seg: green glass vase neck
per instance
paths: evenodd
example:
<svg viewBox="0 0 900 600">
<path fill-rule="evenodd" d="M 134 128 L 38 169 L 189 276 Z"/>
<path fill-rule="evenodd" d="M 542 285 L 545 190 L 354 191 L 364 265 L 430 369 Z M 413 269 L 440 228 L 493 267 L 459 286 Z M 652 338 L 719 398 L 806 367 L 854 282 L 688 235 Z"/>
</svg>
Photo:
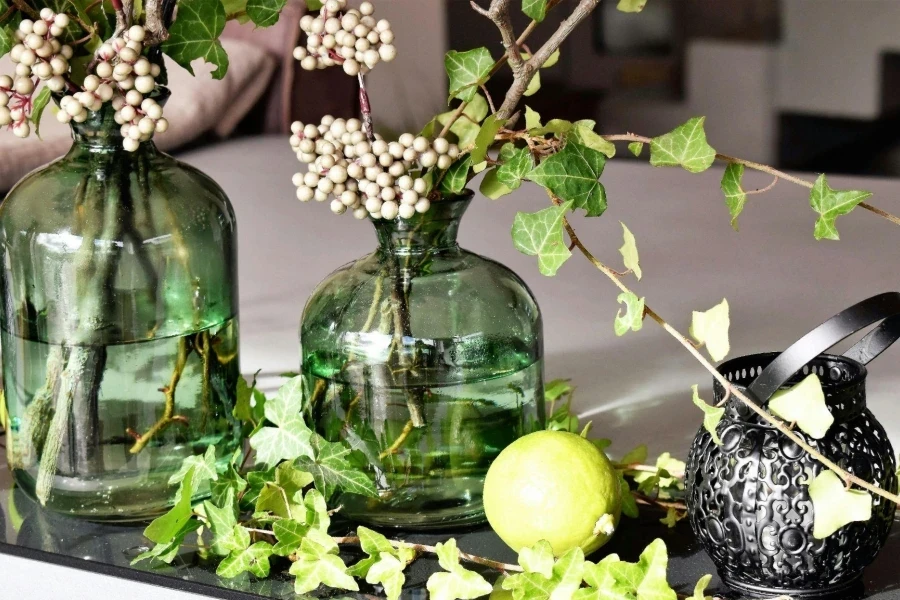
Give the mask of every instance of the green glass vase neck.
<svg viewBox="0 0 900 600">
<path fill-rule="evenodd" d="M 474 194 L 470 191 L 460 195 L 448 197 L 432 202 L 430 210 L 423 214 L 417 213 L 412 218 L 389 220 L 379 219 L 373 221 L 380 246 L 380 252 L 388 254 L 413 254 L 427 252 L 459 250 L 457 236 L 461 219 L 469 205 Z"/>
</svg>

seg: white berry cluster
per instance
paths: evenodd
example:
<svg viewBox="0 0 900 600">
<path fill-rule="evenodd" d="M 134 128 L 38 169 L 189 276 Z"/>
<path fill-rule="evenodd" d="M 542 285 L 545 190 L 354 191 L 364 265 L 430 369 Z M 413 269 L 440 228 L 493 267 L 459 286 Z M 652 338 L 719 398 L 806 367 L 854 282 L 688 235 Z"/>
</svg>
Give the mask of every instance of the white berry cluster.
<svg viewBox="0 0 900 600">
<path fill-rule="evenodd" d="M 15 33 L 18 42 L 10 51 L 10 57 L 15 66 L 15 78 L 7 76 L 0 77 L 0 126 L 12 125 L 12 130 L 16 136 L 24 138 L 30 134 L 30 127 L 28 117 L 32 96 L 38 83 L 42 80 L 53 92 L 61 92 L 66 86 L 64 76 L 69 70 L 69 61 L 73 54 L 72 48 L 59 41 L 69 23 L 69 17 L 65 14 L 58 14 L 49 8 L 43 8 L 39 14 L 39 19 L 34 21 L 27 19 L 21 21 Z"/>
<path fill-rule="evenodd" d="M 306 45 L 295 48 L 293 55 L 305 70 L 322 69 L 340 64 L 348 75 L 353 76 L 366 73 L 381 61 L 390 62 L 396 57 L 397 51 L 393 44 L 394 38 L 390 23 L 384 19 L 376 21 L 372 2 L 363 1 L 359 8 L 346 10 L 347 0 L 327 0 L 318 16 L 306 15 L 300 20 L 300 27 L 306 34 Z"/>
<path fill-rule="evenodd" d="M 430 209 L 430 200 L 426 197 L 427 185 L 425 180 L 410 174 L 414 170 L 422 171 L 436 166 L 440 169 L 447 169 L 459 155 L 459 148 L 441 137 L 433 141 L 406 132 L 395 142 L 387 142 L 378 135 L 373 143 L 368 140 L 358 119 L 347 120 L 326 116 L 318 125 L 293 122 L 290 142 L 300 162 L 309 165 L 307 173 L 296 173 L 293 178 L 299 200 L 306 202 L 314 199 L 322 203 L 332 197 L 331 210 L 338 215 L 350 211 L 358 220 L 368 217 L 390 220 L 400 217 L 406 219 Z"/>
</svg>

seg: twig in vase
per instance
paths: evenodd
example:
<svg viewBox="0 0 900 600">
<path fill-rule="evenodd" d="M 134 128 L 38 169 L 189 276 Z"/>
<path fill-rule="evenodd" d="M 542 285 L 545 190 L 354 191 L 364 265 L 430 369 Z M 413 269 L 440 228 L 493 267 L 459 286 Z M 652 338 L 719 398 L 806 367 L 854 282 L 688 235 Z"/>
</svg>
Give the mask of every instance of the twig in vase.
<svg viewBox="0 0 900 600">
<path fill-rule="evenodd" d="M 187 336 L 179 337 L 175 366 L 169 384 L 161 389 L 165 397 L 165 402 L 163 414 L 158 421 L 143 434 L 136 437 L 133 445 L 128 452 L 132 454 L 139 454 L 153 438 L 174 423 L 186 424 L 185 418 L 175 414 L 175 395 L 177 386 L 181 378 L 191 350 Z"/>
</svg>

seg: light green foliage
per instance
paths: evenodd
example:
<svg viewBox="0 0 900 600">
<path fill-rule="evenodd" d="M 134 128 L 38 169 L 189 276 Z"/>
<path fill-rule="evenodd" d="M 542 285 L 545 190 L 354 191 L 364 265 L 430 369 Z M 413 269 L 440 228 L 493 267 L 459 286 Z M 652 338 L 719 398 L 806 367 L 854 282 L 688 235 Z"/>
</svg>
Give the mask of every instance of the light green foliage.
<svg viewBox="0 0 900 600">
<path fill-rule="evenodd" d="M 453 538 L 445 542 L 436 544 L 436 552 L 441 568 L 447 571 L 432 574 L 426 584 L 431 600 L 472 600 L 491 593 L 493 588 L 480 574 L 466 569 L 459 564 L 459 551 Z"/>
<path fill-rule="evenodd" d="M 686 600 L 713 600 L 710 596 L 705 595 L 705 591 L 709 584 L 713 576 L 708 574 L 700 578 L 695 586 L 693 595 Z"/>
<path fill-rule="evenodd" d="M 178 533 L 191 517 L 192 513 L 191 501 L 194 490 L 193 483 L 194 471 L 190 468 L 182 479 L 179 487 L 173 507 L 165 514 L 152 521 L 144 531 L 144 536 L 154 543 L 167 543 Z"/>
<path fill-rule="evenodd" d="M 695 117 L 668 133 L 652 139 L 650 151 L 650 163 L 654 166 L 664 167 L 671 166 L 680 166 L 689 172 L 696 173 L 704 171 L 712 165 L 715 159 L 716 152 L 707 142 L 704 126 L 705 117 Z"/>
<path fill-rule="evenodd" d="M 518 189 L 526 175 L 533 170 L 533 160 L 531 154 L 527 148 L 517 148 L 511 143 L 507 143 L 501 149 L 499 156 L 501 164 L 497 169 L 497 179 L 504 185 L 511 190 Z"/>
<path fill-rule="evenodd" d="M 470 101 L 475 97 L 478 87 L 486 82 L 489 73 L 493 65 L 494 61 L 489 50 L 484 47 L 462 52 L 451 50 L 445 55 L 445 68 L 449 79 L 450 99 L 455 98 L 465 101 Z"/>
<path fill-rule="evenodd" d="M 494 115 L 489 115 L 484 121 L 476 138 L 475 143 L 470 153 L 472 164 L 478 164 L 484 161 L 488 151 L 494 141 L 495 136 L 504 125 L 505 120 L 499 119 Z"/>
<path fill-rule="evenodd" d="M 612 159 L 615 155 L 615 145 L 601 136 L 594 132 L 595 121 L 589 120 L 582 120 L 574 123 L 572 128 L 566 137 L 566 141 L 572 141 L 603 153 L 607 157 Z"/>
<path fill-rule="evenodd" d="M 655 493 L 659 497 L 664 499 L 673 497 L 674 494 L 684 490 L 683 478 L 686 464 L 682 461 L 674 458 L 667 452 L 660 455 L 656 461 L 656 473 L 645 471 L 630 470 L 625 473 L 638 484 L 640 491 L 648 494 Z"/>
<path fill-rule="evenodd" d="M 266 400 L 265 396 L 261 391 L 257 389 L 254 381 L 252 386 L 248 384 L 244 377 L 239 377 L 237 387 L 235 408 L 233 412 L 234 416 L 242 421 L 253 424 L 261 422 L 264 417 L 264 409 Z"/>
<path fill-rule="evenodd" d="M 687 516 L 686 512 L 679 511 L 675 508 L 669 507 L 666 512 L 666 515 L 660 519 L 660 522 L 670 528 L 674 528 L 678 522 L 682 520 Z"/>
<path fill-rule="evenodd" d="M 728 301 L 724 298 L 721 303 L 704 312 L 693 311 L 690 334 L 699 344 L 705 344 L 710 355 L 714 361 L 719 361 L 725 358 L 730 350 L 729 333 L 730 321 Z"/>
<path fill-rule="evenodd" d="M 636 447 L 627 453 L 621 458 L 620 463 L 624 465 L 637 464 L 641 464 L 647 461 L 648 455 L 648 448 L 644 443 Z"/>
<path fill-rule="evenodd" d="M 542 128 L 541 118 L 540 114 L 535 111 L 528 106 L 526 106 L 526 129 L 529 131 Z"/>
<path fill-rule="evenodd" d="M 743 209 L 747 199 L 747 195 L 742 186 L 742 179 L 744 171 L 744 165 L 736 163 L 729 163 L 724 172 L 720 187 L 725 197 L 725 201 L 731 217 L 731 225 L 737 232 L 738 228 L 737 220 Z"/>
<path fill-rule="evenodd" d="M 638 298 L 633 292 L 623 292 L 618 297 L 618 302 L 625 305 L 625 312 L 619 311 L 614 322 L 614 331 L 617 336 L 621 336 L 630 330 L 633 331 L 638 331 L 642 328 L 645 306 L 645 298 Z"/>
<path fill-rule="evenodd" d="M 542 22 L 546 16 L 548 0 L 522 0 L 522 11 L 529 17 L 538 22 Z"/>
<path fill-rule="evenodd" d="M 145 560 L 156 560 L 168 564 L 172 562 L 176 557 L 181 546 L 184 542 L 187 535 L 201 528 L 202 524 L 199 520 L 193 519 L 189 519 L 167 542 L 155 544 L 153 548 L 139 555 L 130 563 L 134 565 Z"/>
<path fill-rule="evenodd" d="M 664 542 L 660 539 L 656 539 L 641 553 L 638 563 L 630 563 L 623 561 L 610 565 L 613 576 L 619 582 L 629 587 L 637 600 L 677 600 L 677 595 L 668 584 L 666 574 L 668 562 L 667 549 Z"/>
<path fill-rule="evenodd" d="M 602 153 L 570 140 L 561 151 L 545 159 L 528 175 L 528 179 L 548 189 L 556 196 L 566 202 L 571 202 L 574 208 L 583 208 L 589 218 L 602 215 L 607 206 L 605 189 L 599 180 L 607 159 Z"/>
<path fill-rule="evenodd" d="M 571 600 L 581 585 L 585 569 L 585 563 L 583 551 L 579 548 L 574 548 L 565 553 L 553 566 L 550 578 L 539 572 L 531 572 L 527 571 L 507 577 L 503 582 L 502 586 L 504 590 L 512 591 L 514 600 Z M 538 566 L 544 567 L 540 562 Z"/>
<path fill-rule="evenodd" d="M 641 142 L 632 142 L 627 145 L 629 151 L 636 157 L 640 157 L 643 149 L 644 144 Z"/>
<path fill-rule="evenodd" d="M 203 502 L 203 509 L 208 523 L 208 527 L 213 537 L 211 549 L 213 553 L 219 556 L 227 556 L 233 551 L 243 549 L 249 546 L 250 542 L 249 534 L 238 525 L 235 501 L 234 491 L 229 489 L 222 504 L 218 505 L 210 500 Z"/>
<path fill-rule="evenodd" d="M 642 273 L 639 261 L 639 257 L 634 236 L 625 224 L 620 222 L 623 229 L 623 245 L 619 250 L 622 256 L 625 267 L 634 273 L 639 281 L 642 277 Z"/>
<path fill-rule="evenodd" d="M 840 191 L 832 189 L 828 184 L 825 175 L 821 174 L 817 179 L 810 193 L 810 204 L 814 211 L 820 215 L 815 224 L 814 236 L 818 240 L 825 239 L 838 240 L 839 236 L 835 223 L 838 216 L 846 215 L 862 202 L 873 195 L 870 191 L 852 190 Z"/>
<path fill-rule="evenodd" d="M 374 564 L 369 568 L 365 578 L 368 583 L 373 584 L 380 584 L 383 586 L 387 600 L 398 600 L 402 592 L 402 587 L 405 581 L 405 576 L 403 571 L 407 565 L 391 553 L 383 552 L 378 557 Z"/>
<path fill-rule="evenodd" d="M 302 456 L 297 461 L 297 466 L 312 475 L 317 489 L 321 491 L 325 498 L 329 499 L 334 493 L 339 488 L 348 493 L 372 497 L 378 497 L 374 484 L 368 476 L 349 461 L 351 450 L 342 444 L 329 442 L 317 434 L 313 434 L 312 443 L 315 453 L 313 458 Z"/>
<path fill-rule="evenodd" d="M 465 188 L 468 181 L 468 176 L 472 163 L 472 159 L 471 155 L 466 155 L 453 163 L 449 168 L 440 182 L 439 189 L 442 194 L 449 195 L 459 194 Z"/>
<path fill-rule="evenodd" d="M 822 439 L 835 420 L 828 408 L 825 401 L 825 395 L 818 377 L 815 373 L 811 373 L 798 384 L 787 390 L 778 390 L 767 404 L 770 411 L 790 423 L 794 423 L 804 432 L 814 439 Z"/>
<path fill-rule="evenodd" d="M 278 543 L 274 546 L 273 553 L 279 556 L 287 556 L 299 550 L 302 541 L 309 533 L 310 527 L 304 523 L 288 519 L 274 521 L 273 527 L 273 531 Z"/>
<path fill-rule="evenodd" d="M 291 565 L 289 572 L 296 577 L 295 584 L 295 593 L 300 594 L 306 594 L 316 589 L 323 584 L 329 587 L 354 591 L 358 591 L 358 584 L 348 573 L 347 567 L 338 555 L 339 550 L 337 545 L 326 536 L 320 536 L 315 541 L 310 537 L 304 538 L 297 553 L 297 561 Z"/>
<path fill-rule="evenodd" d="M 8 54 L 16 42 L 14 33 L 11 29 L 4 25 L 0 27 L 0 58 Z M 0 2 L 0 10 L 5 12 L 7 8 L 4 3 Z"/>
<path fill-rule="evenodd" d="M 578 416 L 572 413 L 571 406 L 575 388 L 566 380 L 558 379 L 545 384 L 545 401 L 547 405 L 547 416 L 546 429 L 575 433 L 579 431 L 580 426 Z M 557 407 L 556 403 L 565 395 L 566 402 Z"/>
<path fill-rule="evenodd" d="M 524 96 L 529 97 L 537 93 L 542 88 L 542 83 L 540 69 L 533 74 L 533 75 L 525 91 Z M 544 69 L 549 68 L 557 64 L 560 54 L 560 50 L 555 50 L 550 56 L 544 64 L 539 68 Z M 527 61 L 531 59 L 531 55 L 526 52 L 521 52 L 522 59 Z"/>
<path fill-rule="evenodd" d="M 357 528 L 357 535 L 360 540 L 360 547 L 368 556 L 351 567 L 348 571 L 355 577 L 365 577 L 369 570 L 379 559 L 382 553 L 394 554 L 396 557 L 396 550 L 391 544 L 386 537 L 381 534 L 363 526 Z"/>
<path fill-rule="evenodd" d="M 34 98 L 33 101 L 30 119 L 34 125 L 35 134 L 40 138 L 40 122 L 45 109 L 50 101 L 51 97 L 51 91 L 47 86 L 43 86 Z M 0 38 L 2 38 L 2 33 L 0 33 Z"/>
<path fill-rule="evenodd" d="M 313 451 L 310 441 L 312 433 L 306 424 L 302 415 L 306 394 L 304 379 L 299 376 L 290 380 L 270 399 L 265 403 L 264 412 L 266 419 L 277 427 L 263 427 L 250 437 L 250 445 L 257 451 L 257 461 L 272 467 L 283 460 L 293 460 L 299 457 L 313 458 Z"/>
<path fill-rule="evenodd" d="M 216 571 L 217 575 L 226 579 L 235 577 L 247 571 L 259 578 L 268 577 L 270 570 L 270 562 L 269 558 L 273 552 L 271 544 L 264 542 L 256 542 L 245 549 L 233 552 L 220 563 Z"/>
<path fill-rule="evenodd" d="M 505 184 L 499 178 L 499 167 L 488 171 L 483 178 L 479 188 L 480 192 L 488 198 L 492 200 L 496 200 L 506 195 L 510 194 L 513 190 Z"/>
<path fill-rule="evenodd" d="M 622 501 L 622 513 L 626 516 L 632 518 L 637 518 L 639 515 L 639 511 L 636 500 L 627 481 L 624 476 L 624 472 L 619 471 L 619 479 L 620 493 Z"/>
<path fill-rule="evenodd" d="M 247 0 L 246 13 L 256 26 L 261 27 L 268 27 L 273 25 L 278 21 L 280 14 L 286 3 L 286 0 Z"/>
<path fill-rule="evenodd" d="M 512 228 L 512 237 L 515 248 L 525 254 L 538 257 L 538 265 L 541 273 L 548 276 L 554 276 L 559 268 L 571 256 L 571 252 L 563 241 L 563 218 L 574 203 L 570 201 L 558 206 L 554 206 L 532 213 L 519 212 L 516 216 Z"/>
<path fill-rule="evenodd" d="M 574 123 L 566 120 L 558 119 L 553 119 L 547 123 L 547 124 L 529 132 L 530 133 L 535 136 L 555 135 L 561 139 L 574 128 Z"/>
<path fill-rule="evenodd" d="M 553 567 L 555 562 L 552 547 L 547 541 L 542 540 L 530 548 L 526 547 L 521 549 L 518 555 L 518 564 L 527 572 L 540 574 L 549 579 L 552 575 Z"/>
<path fill-rule="evenodd" d="M 715 444 L 721 445 L 721 440 L 717 432 L 717 427 L 723 416 L 725 411 L 724 407 L 716 407 L 708 404 L 699 397 L 698 385 L 692 386 L 693 398 L 693 403 L 704 412 L 703 424 L 704 428 L 710 433 Z"/>
<path fill-rule="evenodd" d="M 193 75 L 191 62 L 199 58 L 217 67 L 212 72 L 213 79 L 223 79 L 229 64 L 228 57 L 219 40 L 225 25 L 226 15 L 224 6 L 220 0 L 181 0 L 178 5 L 178 17 L 169 29 L 169 39 L 162 44 L 163 51 Z"/>
<path fill-rule="evenodd" d="M 809 494 L 813 504 L 814 520 L 813 536 L 817 539 L 823 539 L 831 535 L 849 523 L 857 521 L 867 521 L 871 518 L 872 510 L 872 498 L 869 493 L 861 490 L 848 490 L 837 474 L 830 470 L 824 470 L 809 484 Z"/>
<path fill-rule="evenodd" d="M 182 481 L 189 471 L 193 470 L 193 485 L 194 489 L 200 489 L 202 485 L 210 481 L 214 481 L 218 479 L 218 475 L 216 469 L 216 450 L 215 446 L 210 446 L 203 455 L 195 455 L 184 459 L 180 468 L 176 473 L 172 475 L 168 481 L 169 485 L 174 485 Z"/>
<path fill-rule="evenodd" d="M 637 13 L 642 11 L 646 5 L 648 0 L 619 0 L 617 7 L 618 11 L 629 13 Z"/>
<path fill-rule="evenodd" d="M 472 100 L 468 102 L 463 111 L 462 116 L 451 125 L 449 132 L 455 136 L 459 147 L 464 149 L 473 145 L 480 130 L 480 123 L 488 116 L 489 108 L 487 101 L 480 93 L 476 93 Z M 456 111 L 452 110 L 439 115 L 427 124 L 421 133 L 424 137 L 431 138 L 436 137 L 453 118 Z"/>
<path fill-rule="evenodd" d="M 588 562 L 585 566 L 584 580 L 588 587 L 583 588 L 577 591 L 574 596 L 574 600 L 633 600 L 635 596 L 629 586 L 617 580 L 611 570 L 612 565 L 622 562 L 617 554 L 610 554 L 603 558 L 599 563 L 595 564 Z"/>
<path fill-rule="evenodd" d="M 235 20 L 241 23 L 246 23 L 250 21 L 250 17 L 246 13 L 247 4 L 248 0 L 223 0 L 223 3 L 227 17 Z M 309 0 L 312 1 L 319 1 L 317 0 Z"/>
</svg>

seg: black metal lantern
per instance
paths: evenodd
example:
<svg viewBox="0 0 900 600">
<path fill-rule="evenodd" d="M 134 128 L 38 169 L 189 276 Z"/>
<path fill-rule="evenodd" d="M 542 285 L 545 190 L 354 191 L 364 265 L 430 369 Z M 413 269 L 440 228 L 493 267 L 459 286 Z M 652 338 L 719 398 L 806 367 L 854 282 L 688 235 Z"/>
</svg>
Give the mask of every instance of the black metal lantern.
<svg viewBox="0 0 900 600">
<path fill-rule="evenodd" d="M 814 508 L 808 492 L 808 483 L 825 468 L 814 458 L 735 398 L 726 398 L 725 388 L 715 381 L 715 403 L 725 401 L 726 412 L 716 431 L 723 442 L 718 446 L 702 427 L 694 441 L 687 461 L 686 478 L 687 501 L 692 529 L 714 562 L 723 581 L 732 588 L 752 595 L 844 596 L 883 547 L 897 506 L 874 493 L 871 520 L 851 523 L 824 539 L 813 538 Z M 886 293 L 861 302 L 819 326 L 784 352 L 739 357 L 722 364 L 718 370 L 730 383 L 763 406 L 777 390 L 793 386 L 811 372 L 819 376 L 834 422 L 824 438 L 817 440 L 796 431 L 808 444 L 847 471 L 892 493 L 898 488 L 894 452 L 884 430 L 865 405 L 866 364 L 900 337 L 900 293 Z M 849 335 L 879 321 L 884 321 L 843 356 L 822 353 Z"/>
</svg>

